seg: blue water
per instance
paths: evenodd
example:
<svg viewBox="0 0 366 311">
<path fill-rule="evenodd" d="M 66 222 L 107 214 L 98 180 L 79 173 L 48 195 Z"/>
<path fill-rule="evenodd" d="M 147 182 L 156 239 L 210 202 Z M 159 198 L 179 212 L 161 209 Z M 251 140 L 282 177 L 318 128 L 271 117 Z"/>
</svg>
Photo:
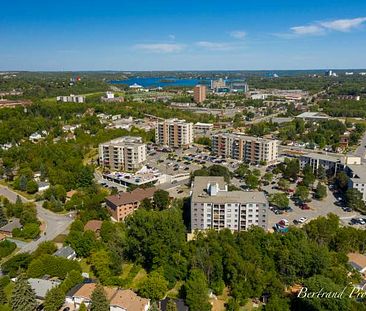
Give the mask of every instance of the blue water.
<svg viewBox="0 0 366 311">
<path fill-rule="evenodd" d="M 202 84 L 209 85 L 210 83 L 210 79 L 196 79 L 194 78 L 190 79 L 168 78 L 151 78 L 149 77 L 145 78 L 141 77 L 143 78 L 134 78 L 123 80 L 111 80 L 110 83 L 113 84 L 122 84 L 131 85 L 135 84 L 135 83 L 144 87 L 156 87 L 177 86 L 181 86 L 192 87 L 198 84 Z M 165 81 L 168 80 L 170 81 Z"/>
</svg>

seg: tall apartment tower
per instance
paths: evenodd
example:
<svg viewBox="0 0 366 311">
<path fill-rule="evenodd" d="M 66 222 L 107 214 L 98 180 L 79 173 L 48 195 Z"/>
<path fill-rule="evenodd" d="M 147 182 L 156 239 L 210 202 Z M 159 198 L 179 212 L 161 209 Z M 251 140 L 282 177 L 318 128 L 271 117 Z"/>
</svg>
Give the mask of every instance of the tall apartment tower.
<svg viewBox="0 0 366 311">
<path fill-rule="evenodd" d="M 236 159 L 254 164 L 258 164 L 261 162 L 265 162 L 268 164 L 272 164 L 277 162 L 278 152 L 278 142 L 275 140 L 247 136 L 240 134 L 219 133 L 212 136 L 212 150 L 213 154 L 226 158 Z"/>
<path fill-rule="evenodd" d="M 197 103 L 203 103 L 206 98 L 206 86 L 202 85 L 196 85 L 194 89 L 194 101 Z"/>
<path fill-rule="evenodd" d="M 108 142 L 103 143 L 99 145 L 99 162 L 103 167 L 107 167 L 113 170 L 120 171 L 118 170 L 127 171 L 135 171 L 141 168 L 146 160 L 146 155 L 147 151 L 146 144 L 144 144 L 141 137 L 126 136 L 112 140 Z"/>
<path fill-rule="evenodd" d="M 157 122 L 156 127 L 156 138 L 155 140 L 157 144 L 163 145 L 176 148 L 183 147 L 189 147 L 193 142 L 193 123 L 186 122 L 185 120 L 173 119 L 169 119 L 161 122 Z"/>
<path fill-rule="evenodd" d="M 211 229 L 219 230 L 227 228 L 233 231 L 243 231 L 248 229 L 252 226 L 258 226 L 266 230 L 268 226 L 267 214 L 268 208 L 268 202 L 263 192 L 228 191 L 228 186 L 225 182 L 224 177 L 196 176 L 191 189 L 191 231 Z"/>
</svg>

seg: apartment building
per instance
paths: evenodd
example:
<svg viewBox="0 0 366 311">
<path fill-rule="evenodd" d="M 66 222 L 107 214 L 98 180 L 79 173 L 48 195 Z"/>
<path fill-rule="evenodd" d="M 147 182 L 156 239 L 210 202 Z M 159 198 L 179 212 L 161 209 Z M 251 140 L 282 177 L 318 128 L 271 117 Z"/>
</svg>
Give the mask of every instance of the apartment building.
<svg viewBox="0 0 366 311">
<path fill-rule="evenodd" d="M 365 201 L 366 203 L 366 166 L 364 165 L 347 165 L 346 169 L 345 169 L 347 174 L 350 178 L 349 177 L 348 188 L 351 189 L 357 189 L 362 195 L 363 201 Z"/>
<path fill-rule="evenodd" d="M 157 144 L 163 145 L 171 147 L 189 147 L 193 142 L 193 123 L 186 122 L 185 120 L 173 119 L 169 119 L 161 122 L 157 122 L 156 127 L 156 138 L 155 140 Z"/>
<path fill-rule="evenodd" d="M 146 160 L 146 155 L 147 151 L 146 144 L 143 142 L 141 137 L 124 136 L 99 145 L 99 162 L 101 166 L 107 167 L 113 170 L 135 171 L 141 168 Z"/>
<path fill-rule="evenodd" d="M 84 103 L 86 98 L 84 97 L 86 96 L 76 95 L 71 94 L 70 96 L 58 96 L 56 97 L 57 101 L 60 101 L 66 103 L 66 102 L 75 103 Z"/>
<path fill-rule="evenodd" d="M 240 134 L 220 133 L 212 136 L 212 152 L 217 156 L 235 159 L 255 164 L 265 161 L 268 164 L 276 163 L 278 155 L 278 142 L 275 140 L 247 136 Z"/>
<path fill-rule="evenodd" d="M 122 192 L 118 194 L 109 196 L 105 198 L 106 206 L 110 213 L 112 217 L 115 221 L 124 221 L 126 217 L 132 214 L 139 206 L 142 200 L 146 198 L 152 199 L 154 194 L 157 190 L 155 187 L 145 188 L 138 188 L 130 192 Z"/>
<path fill-rule="evenodd" d="M 204 85 L 196 85 L 194 88 L 194 102 L 199 103 L 201 103 L 205 101 L 206 97 L 206 86 Z"/>
<path fill-rule="evenodd" d="M 223 177 L 199 176 L 194 179 L 191 190 L 191 231 L 198 230 L 213 229 L 218 230 L 227 228 L 233 231 L 241 231 L 246 230 L 252 226 L 258 226 L 266 230 L 268 225 L 267 217 L 268 207 L 268 202 L 263 192 L 228 191 L 228 186 L 225 182 Z"/>
<path fill-rule="evenodd" d="M 301 155 L 299 159 L 300 167 L 302 169 L 307 165 L 311 166 L 313 170 L 313 173 L 317 173 L 318 169 L 322 166 L 329 175 L 335 175 L 339 171 L 344 169 L 345 165 L 352 164 L 357 165 L 361 164 L 361 157 L 338 155 L 325 154 L 311 153 Z"/>
</svg>

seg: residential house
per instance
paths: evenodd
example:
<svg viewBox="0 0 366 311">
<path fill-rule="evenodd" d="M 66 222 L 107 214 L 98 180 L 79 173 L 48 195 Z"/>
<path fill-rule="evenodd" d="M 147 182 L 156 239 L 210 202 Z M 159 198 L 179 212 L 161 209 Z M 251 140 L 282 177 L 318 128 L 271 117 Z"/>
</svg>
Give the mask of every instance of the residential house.
<svg viewBox="0 0 366 311">
<path fill-rule="evenodd" d="M 348 263 L 355 269 L 362 274 L 366 272 L 366 256 L 362 254 L 358 253 L 348 253 L 347 255 L 348 259 Z"/>
<path fill-rule="evenodd" d="M 9 237 L 12 237 L 12 231 L 17 228 L 20 229 L 23 227 L 18 218 L 14 218 L 10 220 L 9 220 L 8 224 L 7 224 L 0 228 L 0 233 L 1 233 Z"/>
<path fill-rule="evenodd" d="M 76 252 L 69 246 L 64 246 L 56 251 L 53 255 L 58 257 L 62 257 L 67 259 L 72 260 L 76 259 Z"/>
<path fill-rule="evenodd" d="M 84 232 L 85 231 L 89 230 L 94 232 L 97 236 L 99 236 L 101 228 L 103 222 L 100 220 L 90 220 L 85 224 L 84 228 Z"/>
<path fill-rule="evenodd" d="M 35 293 L 37 299 L 40 300 L 44 300 L 48 291 L 62 283 L 58 280 L 50 280 L 34 278 L 30 278 L 29 277 L 28 282 Z"/>
</svg>

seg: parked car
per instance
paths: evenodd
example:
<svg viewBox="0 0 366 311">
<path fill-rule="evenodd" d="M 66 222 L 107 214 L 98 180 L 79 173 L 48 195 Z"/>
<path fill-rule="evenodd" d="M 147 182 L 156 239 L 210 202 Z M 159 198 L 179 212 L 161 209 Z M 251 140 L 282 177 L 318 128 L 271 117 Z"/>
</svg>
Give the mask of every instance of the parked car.
<svg viewBox="0 0 366 311">
<path fill-rule="evenodd" d="M 299 205 L 300 209 L 304 210 L 308 210 L 311 208 L 307 205 L 309 204 L 304 203 L 300 204 L 300 207 Z"/>
<path fill-rule="evenodd" d="M 307 218 L 305 217 L 300 217 L 302 218 L 298 219 L 298 222 L 302 224 L 306 222 L 307 220 Z"/>
<path fill-rule="evenodd" d="M 352 208 L 348 207 L 344 206 L 346 207 L 342 207 L 342 210 L 346 212 L 351 212 L 354 210 Z"/>
</svg>

